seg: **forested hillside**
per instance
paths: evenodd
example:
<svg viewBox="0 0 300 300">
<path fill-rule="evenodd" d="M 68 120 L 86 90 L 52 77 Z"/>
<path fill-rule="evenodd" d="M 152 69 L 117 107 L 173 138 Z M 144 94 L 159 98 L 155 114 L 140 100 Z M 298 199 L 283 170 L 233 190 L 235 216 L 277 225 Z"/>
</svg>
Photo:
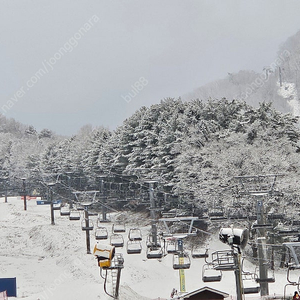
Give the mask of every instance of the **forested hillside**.
<svg viewBox="0 0 300 300">
<path fill-rule="evenodd" d="M 233 72 L 229 69 L 226 77 L 207 84 L 196 89 L 184 97 L 184 99 L 198 98 L 201 99 L 218 99 L 225 97 L 228 99 L 236 99 L 245 101 L 251 106 L 258 107 L 260 102 L 272 102 L 274 108 L 282 112 L 290 112 L 296 115 L 300 115 L 299 105 L 300 79 L 299 73 L 300 67 L 300 30 L 280 45 L 275 58 L 271 58 L 267 65 L 261 66 L 261 70 L 257 72 L 250 70 L 242 70 L 238 72 Z"/>
<path fill-rule="evenodd" d="M 17 124 L 2 118 L 1 168 L 3 176 L 8 176 L 8 185 L 13 186 L 19 183 L 21 177 L 25 176 L 32 186 L 39 183 L 45 174 L 56 174 L 62 177 L 72 173 L 73 179 L 73 187 L 80 190 L 99 188 L 99 178 L 105 176 L 116 177 L 130 181 L 136 181 L 147 172 L 147 178 L 159 179 L 159 191 L 169 196 L 175 207 L 191 207 L 202 210 L 206 206 L 221 204 L 225 207 L 231 205 L 236 196 L 235 189 L 237 183 L 233 180 L 233 176 L 278 173 L 285 175 L 278 181 L 278 187 L 284 194 L 285 201 L 279 201 L 276 197 L 270 200 L 272 208 L 294 202 L 299 192 L 299 162 L 300 148 L 297 118 L 276 111 L 270 103 L 262 103 L 258 108 L 254 108 L 241 101 L 227 99 L 203 101 L 195 100 L 183 102 L 179 99 L 164 99 L 160 104 L 144 107 L 137 111 L 113 132 L 103 128 L 92 129 L 89 125 L 84 127 L 75 136 L 66 138 L 58 137 L 45 130 L 39 134 L 32 127 L 26 128 L 19 124 L 11 129 L 11 124 Z M 288 206 L 292 210 L 296 209 L 294 204 Z"/>
</svg>

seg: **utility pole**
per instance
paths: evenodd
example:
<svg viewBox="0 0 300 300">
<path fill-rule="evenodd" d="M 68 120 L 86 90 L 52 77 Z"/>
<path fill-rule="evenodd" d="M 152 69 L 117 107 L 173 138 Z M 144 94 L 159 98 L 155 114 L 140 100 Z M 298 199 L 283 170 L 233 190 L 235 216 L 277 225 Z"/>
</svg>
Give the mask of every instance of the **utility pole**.
<svg viewBox="0 0 300 300">
<path fill-rule="evenodd" d="M 9 202 L 8 201 L 7 188 L 7 181 L 5 178 L 5 203 Z"/>
<path fill-rule="evenodd" d="M 264 192 L 260 194 L 256 194 L 254 195 L 258 197 L 256 204 L 257 218 L 257 233 L 258 237 L 257 240 L 258 248 L 259 270 L 259 280 L 261 292 L 261 296 L 264 296 L 269 295 L 269 291 L 267 279 L 268 279 L 268 267 L 266 263 L 267 259 L 266 246 L 266 230 L 264 227 L 265 223 L 264 216 L 264 212 L 263 201 L 262 197 L 264 196 Z"/>
<path fill-rule="evenodd" d="M 151 226 L 152 241 L 151 241 L 155 247 L 158 243 L 157 236 L 156 215 L 155 211 L 156 209 L 155 205 L 154 192 L 154 183 L 157 181 L 151 181 L 148 181 L 149 185 L 149 189 L 150 205 Z"/>
<path fill-rule="evenodd" d="M 90 230 L 93 230 L 93 226 L 90 225 L 89 215 L 88 212 L 88 208 L 89 204 L 85 203 L 84 206 L 85 225 L 86 226 L 81 228 L 85 231 L 86 231 L 86 240 L 87 254 L 91 254 L 90 245 Z"/>
<path fill-rule="evenodd" d="M 67 176 L 68 187 L 69 195 L 69 208 L 72 209 L 73 207 L 72 197 L 71 194 L 72 196 L 71 187 L 71 176 L 72 172 L 66 172 Z"/>
<path fill-rule="evenodd" d="M 52 187 L 56 184 L 54 183 L 49 183 L 48 186 L 48 196 L 50 200 L 50 205 L 51 221 L 51 225 L 55 225 L 54 215 L 53 200 L 53 194 Z"/>
<path fill-rule="evenodd" d="M 7 181 L 8 177 L 2 177 L 1 179 L 0 177 L 1 181 L 2 183 L 3 181 L 5 196 L 5 203 L 9 202 L 8 201 L 7 188 Z"/>
<path fill-rule="evenodd" d="M 108 177 L 105 175 L 101 175 L 99 176 L 100 180 L 100 194 L 102 197 L 102 201 L 105 202 L 106 198 L 105 187 L 104 182 L 104 178 Z M 102 222 L 108 222 L 107 217 L 107 209 L 105 205 L 103 203 L 101 207 L 102 218 Z"/>
<path fill-rule="evenodd" d="M 23 190 L 24 204 L 24 209 L 26 212 L 27 208 L 26 195 L 26 183 L 25 182 L 26 178 L 22 178 L 23 184 Z"/>
<path fill-rule="evenodd" d="M 184 254 L 183 243 L 183 239 L 178 239 L 177 244 L 178 242 L 178 249 L 179 255 L 178 260 L 179 258 L 179 264 L 182 265 L 184 264 Z M 179 269 L 180 285 L 180 292 L 182 293 L 186 292 L 185 279 L 185 274 L 184 269 Z"/>
</svg>

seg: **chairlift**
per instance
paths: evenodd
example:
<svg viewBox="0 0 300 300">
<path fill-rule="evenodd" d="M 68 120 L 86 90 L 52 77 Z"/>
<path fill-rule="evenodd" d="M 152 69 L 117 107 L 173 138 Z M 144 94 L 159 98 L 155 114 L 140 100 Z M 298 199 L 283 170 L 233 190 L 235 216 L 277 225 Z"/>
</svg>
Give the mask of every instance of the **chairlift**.
<svg viewBox="0 0 300 300">
<path fill-rule="evenodd" d="M 209 256 L 208 253 L 207 249 L 203 247 L 197 247 L 193 246 L 191 250 L 191 254 L 192 258 L 196 258 L 194 259 L 201 258 L 207 258 Z"/>
<path fill-rule="evenodd" d="M 56 202 L 58 203 L 53 203 L 53 210 L 60 210 L 61 208 L 61 202 Z"/>
<path fill-rule="evenodd" d="M 103 227 L 103 223 L 109 223 L 112 221 L 108 218 L 107 217 L 104 221 L 101 214 L 98 214 L 97 222 L 97 226 L 98 228 Z"/>
<path fill-rule="evenodd" d="M 271 223 L 259 224 L 256 223 L 252 224 L 251 228 L 254 229 L 273 229 L 273 225 Z"/>
<path fill-rule="evenodd" d="M 279 222 L 278 221 L 278 225 L 273 229 L 277 232 L 277 234 L 282 236 L 287 235 L 295 235 L 299 233 L 298 230 L 294 229 L 290 226 L 283 224 L 285 223 Z"/>
<path fill-rule="evenodd" d="M 212 253 L 212 264 L 213 264 L 215 269 L 218 270 L 231 271 L 235 269 L 236 268 L 234 260 L 234 255 L 233 250 L 220 250 L 222 251 L 217 251 Z"/>
<path fill-rule="evenodd" d="M 84 209 L 85 208 L 81 205 L 77 205 L 76 207 L 78 211 L 83 211 Z"/>
<path fill-rule="evenodd" d="M 176 253 L 177 253 L 178 249 L 178 245 L 177 240 L 173 238 L 174 239 L 167 239 L 166 248 L 167 253 L 171 254 Z"/>
<path fill-rule="evenodd" d="M 188 254 L 184 251 L 182 252 L 178 252 L 173 254 L 173 269 L 189 269 L 191 264 L 190 258 Z"/>
<path fill-rule="evenodd" d="M 258 277 L 255 278 L 255 281 L 258 283 L 273 283 L 275 282 L 275 278 L 274 269 L 270 271 L 272 272 L 272 273 L 270 277 L 264 278 L 263 279 Z M 266 262 L 266 264 L 269 264 L 269 262 Z M 268 269 L 270 269 L 269 267 Z"/>
<path fill-rule="evenodd" d="M 162 258 L 163 254 L 163 248 L 159 245 L 149 245 L 148 243 L 147 248 L 147 259 L 158 259 Z"/>
<path fill-rule="evenodd" d="M 224 212 L 223 209 L 219 208 L 220 209 L 213 209 L 210 211 L 209 211 L 208 215 L 209 213 L 209 217 L 222 217 L 224 216 Z"/>
<path fill-rule="evenodd" d="M 267 216 L 268 219 L 271 220 L 284 220 L 284 214 L 273 213 L 269 213 Z"/>
<path fill-rule="evenodd" d="M 88 216 L 96 216 L 99 214 L 96 212 L 88 211 Z"/>
<path fill-rule="evenodd" d="M 299 274 L 300 264 L 300 242 L 287 242 L 282 244 L 288 249 L 289 256 L 289 259 L 287 265 L 288 269 L 287 270 L 287 279 L 288 283 L 284 285 L 284 298 L 282 299 L 286 299 L 285 294 L 286 296 L 286 290 L 287 286 L 296 286 L 298 291 L 299 291 L 300 285 L 300 278 Z M 293 279 L 291 276 L 291 271 L 295 271 L 296 274 L 293 274 Z"/>
<path fill-rule="evenodd" d="M 202 270 L 202 278 L 203 282 L 220 282 L 222 278 L 222 271 L 220 270 L 216 270 L 213 265 L 214 264 L 208 263 L 206 264 L 204 264 Z"/>
<path fill-rule="evenodd" d="M 151 233 L 150 233 L 147 238 L 147 239 L 146 243 L 148 248 L 153 246 L 156 247 L 161 247 L 162 243 L 161 244 L 161 239 L 158 235 L 156 238 L 156 242 L 155 240 Z"/>
<path fill-rule="evenodd" d="M 242 293 L 245 294 L 252 294 L 259 293 L 260 291 L 260 286 L 256 285 L 254 287 L 253 283 L 256 283 L 257 276 L 256 272 L 247 272 L 243 270 L 243 268 L 244 258 L 242 261 L 242 271 L 241 276 L 243 283 L 243 288 Z M 246 282 L 249 282 L 249 284 L 246 284 Z"/>
<path fill-rule="evenodd" d="M 72 210 L 74 211 L 70 211 L 69 218 L 69 220 L 80 220 L 80 212 L 76 210 Z"/>
<path fill-rule="evenodd" d="M 112 231 L 113 233 L 117 233 L 126 232 L 126 229 L 125 224 L 113 224 L 112 227 Z"/>
<path fill-rule="evenodd" d="M 271 277 L 263 279 L 257 278 L 254 280 L 258 283 L 265 283 L 263 282 L 270 283 L 274 283 L 275 282 L 275 278 L 274 277 Z"/>
<path fill-rule="evenodd" d="M 231 219 L 241 220 L 246 219 L 248 218 L 249 212 L 241 208 L 232 207 L 228 209 L 227 214 L 228 218 Z"/>
<path fill-rule="evenodd" d="M 131 241 L 141 241 L 142 239 L 142 234 L 140 229 L 136 228 L 131 228 L 130 230 L 129 228 L 128 239 Z"/>
<path fill-rule="evenodd" d="M 179 217 L 160 218 L 159 221 L 163 223 L 165 228 L 164 236 L 177 236 L 175 235 L 183 236 L 181 235 L 190 236 L 196 236 L 197 234 L 197 229 L 193 226 L 195 221 L 198 220 L 198 217 L 184 216 L 177 216 Z"/>
<path fill-rule="evenodd" d="M 140 241 L 138 240 L 128 240 L 127 243 L 127 254 L 140 254 L 142 250 L 142 246 Z"/>
<path fill-rule="evenodd" d="M 299 231 L 295 229 L 289 229 L 285 230 L 282 230 L 278 231 L 278 235 L 284 236 L 287 235 L 295 235 L 299 234 Z"/>
<path fill-rule="evenodd" d="M 69 216 L 70 215 L 70 211 L 69 207 L 61 207 L 60 210 L 60 215 L 63 216 Z"/>
<path fill-rule="evenodd" d="M 110 237 L 110 245 L 117 247 L 123 247 L 124 245 L 124 240 L 122 235 L 118 234 L 112 234 Z"/>
<path fill-rule="evenodd" d="M 286 296 L 286 290 L 287 286 L 296 286 L 296 287 L 299 292 L 300 286 L 300 281 L 299 270 L 300 266 L 293 263 L 289 266 L 288 265 L 287 274 L 287 282 L 284 287 L 284 298 L 282 299 L 287 299 Z M 293 278 L 291 278 L 291 271 L 295 271 L 297 274 L 298 275 L 294 274 Z"/>
<path fill-rule="evenodd" d="M 82 229 L 84 231 L 94 230 L 92 229 L 94 228 L 93 221 L 91 219 L 83 219 L 81 223 Z"/>
<path fill-rule="evenodd" d="M 260 291 L 260 286 L 255 286 L 251 287 L 243 287 L 242 292 L 244 294 L 252 294 L 259 293 Z"/>
<path fill-rule="evenodd" d="M 229 219 L 223 214 L 221 215 L 216 215 L 212 214 L 212 215 L 209 214 L 210 221 L 220 221 Z"/>
<path fill-rule="evenodd" d="M 95 238 L 96 240 L 100 240 L 107 239 L 108 237 L 108 233 L 107 228 L 103 227 L 98 227 L 95 232 Z"/>
</svg>

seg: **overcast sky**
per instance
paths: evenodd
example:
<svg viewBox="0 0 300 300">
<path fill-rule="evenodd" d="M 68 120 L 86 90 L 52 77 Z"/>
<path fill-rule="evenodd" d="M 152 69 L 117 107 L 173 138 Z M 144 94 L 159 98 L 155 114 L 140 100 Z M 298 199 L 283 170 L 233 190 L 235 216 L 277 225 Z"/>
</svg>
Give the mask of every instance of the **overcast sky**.
<svg viewBox="0 0 300 300">
<path fill-rule="evenodd" d="M 178 97 L 190 92 L 208 82 L 225 77 L 228 72 L 237 72 L 242 69 L 250 69 L 260 72 L 264 66 L 270 65 L 274 61 L 279 45 L 300 29 L 299 15 L 300 9 L 300 0 L 253 0 L 249 1 L 233 0 L 128 0 L 124 1 L 104 0 L 1 0 L 0 19 L 0 112 L 23 123 L 32 125 L 38 130 L 48 128 L 59 134 L 69 135 L 74 134 L 85 124 L 96 126 L 102 125 L 114 129 L 139 108 L 160 102 L 164 97 Z"/>
</svg>

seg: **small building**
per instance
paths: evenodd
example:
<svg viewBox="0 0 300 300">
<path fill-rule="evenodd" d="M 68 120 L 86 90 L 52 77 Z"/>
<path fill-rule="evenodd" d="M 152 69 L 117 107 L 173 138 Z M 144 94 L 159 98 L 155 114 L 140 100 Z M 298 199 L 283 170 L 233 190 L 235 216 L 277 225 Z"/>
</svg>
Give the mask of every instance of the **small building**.
<svg viewBox="0 0 300 300">
<path fill-rule="evenodd" d="M 204 300 L 202 299 L 211 300 L 220 300 L 229 297 L 229 294 L 226 293 L 209 287 L 204 287 L 202 288 L 201 288 L 181 296 L 179 299 L 182 300 Z"/>
</svg>

